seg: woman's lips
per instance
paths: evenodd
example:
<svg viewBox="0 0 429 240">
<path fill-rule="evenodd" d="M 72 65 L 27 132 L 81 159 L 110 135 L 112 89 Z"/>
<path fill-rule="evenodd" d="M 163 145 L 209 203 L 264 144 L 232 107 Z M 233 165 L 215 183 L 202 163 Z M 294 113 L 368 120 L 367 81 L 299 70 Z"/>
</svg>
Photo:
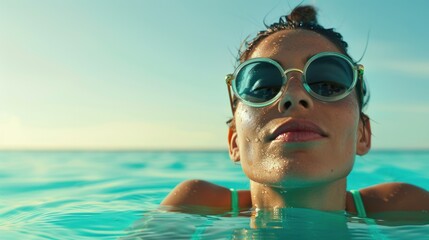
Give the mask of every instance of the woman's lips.
<svg viewBox="0 0 429 240">
<path fill-rule="evenodd" d="M 271 135 L 271 139 L 273 140 L 285 142 L 303 142 L 316 140 L 328 137 L 327 133 L 324 131 L 317 125 L 307 120 L 288 120 L 282 124 L 275 128 L 275 129 Z"/>
<path fill-rule="evenodd" d="M 314 132 L 306 131 L 296 131 L 292 132 L 289 132 L 283 133 L 277 136 L 275 140 L 277 140 L 285 142 L 302 142 L 314 140 L 319 139 L 324 137 L 319 134 Z"/>
</svg>

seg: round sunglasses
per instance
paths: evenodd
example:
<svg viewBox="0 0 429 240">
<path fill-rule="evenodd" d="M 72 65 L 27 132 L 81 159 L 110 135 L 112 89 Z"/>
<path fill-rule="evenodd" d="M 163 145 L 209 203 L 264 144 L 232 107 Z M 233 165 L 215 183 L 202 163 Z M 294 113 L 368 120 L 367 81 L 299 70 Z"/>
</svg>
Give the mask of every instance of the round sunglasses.
<svg viewBox="0 0 429 240">
<path fill-rule="evenodd" d="M 330 102 L 341 100 L 350 94 L 356 85 L 358 79 L 362 79 L 364 69 L 362 65 L 353 63 L 351 59 L 342 54 L 334 52 L 321 52 L 311 57 L 305 65 L 303 70 L 295 68 L 285 69 L 276 61 L 268 58 L 256 58 L 248 60 L 239 65 L 235 72 L 226 76 L 226 80 L 232 111 L 234 112 L 231 88 L 235 96 L 248 106 L 257 107 L 265 107 L 277 101 L 282 95 L 288 78 L 287 74 L 291 72 L 298 72 L 302 73 L 302 84 L 305 90 L 313 97 L 321 101 Z"/>
</svg>

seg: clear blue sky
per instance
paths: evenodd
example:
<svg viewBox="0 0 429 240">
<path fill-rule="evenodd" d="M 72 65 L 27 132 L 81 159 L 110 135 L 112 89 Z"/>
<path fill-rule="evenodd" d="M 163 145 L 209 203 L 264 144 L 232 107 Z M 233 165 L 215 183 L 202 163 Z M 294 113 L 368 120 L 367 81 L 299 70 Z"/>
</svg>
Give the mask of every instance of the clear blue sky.
<svg viewBox="0 0 429 240">
<path fill-rule="evenodd" d="M 226 121 L 230 116 L 227 93 L 223 75 L 232 71 L 236 50 L 244 38 L 263 29 L 263 19 L 270 23 L 302 1 L 196 0 L 137 0 L 121 1 L 97 0 L 40 1 L 0 0 L 0 149 L 34 148 L 71 149 L 147 148 L 170 149 L 226 149 Z M 363 55 L 369 33 L 368 49 L 363 57 L 371 98 L 367 112 L 373 120 L 373 148 L 429 148 L 429 62 L 428 1 L 345 1 L 341 0 L 323 1 L 303 1 L 319 8 L 319 21 L 323 26 L 336 28 L 350 45 L 350 53 L 356 60 Z"/>
</svg>

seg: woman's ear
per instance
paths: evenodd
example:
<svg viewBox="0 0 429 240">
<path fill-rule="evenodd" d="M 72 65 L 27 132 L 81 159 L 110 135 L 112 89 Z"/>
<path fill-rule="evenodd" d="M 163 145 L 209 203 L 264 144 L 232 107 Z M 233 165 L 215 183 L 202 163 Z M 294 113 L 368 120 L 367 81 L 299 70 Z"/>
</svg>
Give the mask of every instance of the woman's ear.
<svg viewBox="0 0 429 240">
<path fill-rule="evenodd" d="M 364 155 L 370 150 L 371 146 L 371 139 L 372 135 L 371 131 L 370 120 L 368 116 L 364 115 L 360 119 L 359 123 L 358 142 L 357 140 L 356 153 L 358 155 Z"/>
<path fill-rule="evenodd" d="M 232 161 L 236 162 L 240 161 L 239 150 L 237 142 L 237 134 L 235 128 L 236 127 L 229 127 L 228 132 L 228 140 L 229 154 Z"/>
</svg>

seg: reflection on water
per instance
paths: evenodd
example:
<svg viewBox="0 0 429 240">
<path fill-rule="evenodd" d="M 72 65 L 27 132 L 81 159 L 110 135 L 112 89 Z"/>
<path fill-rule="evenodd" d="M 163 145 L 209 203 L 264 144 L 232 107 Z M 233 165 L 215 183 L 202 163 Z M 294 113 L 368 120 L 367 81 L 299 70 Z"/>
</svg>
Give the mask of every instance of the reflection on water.
<svg viewBox="0 0 429 240">
<path fill-rule="evenodd" d="M 244 212 L 242 217 L 224 217 L 231 214 L 226 213 L 222 216 L 214 216 L 161 211 L 146 212 L 141 220 L 137 221 L 122 240 L 137 239 L 252 239 L 407 239 L 412 236 L 416 239 L 428 236 L 429 232 L 428 221 L 429 216 L 426 212 L 426 221 L 419 223 L 423 225 L 401 225 L 401 227 L 391 227 L 393 222 L 382 220 L 363 219 L 351 216 L 343 212 L 326 212 L 307 209 L 291 208 L 286 208 L 273 211 Z M 250 214 L 250 217 L 243 216 Z"/>
</svg>

